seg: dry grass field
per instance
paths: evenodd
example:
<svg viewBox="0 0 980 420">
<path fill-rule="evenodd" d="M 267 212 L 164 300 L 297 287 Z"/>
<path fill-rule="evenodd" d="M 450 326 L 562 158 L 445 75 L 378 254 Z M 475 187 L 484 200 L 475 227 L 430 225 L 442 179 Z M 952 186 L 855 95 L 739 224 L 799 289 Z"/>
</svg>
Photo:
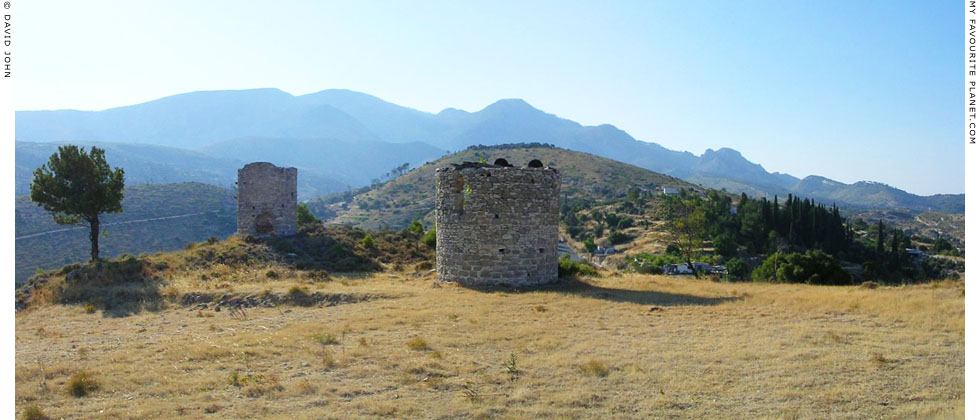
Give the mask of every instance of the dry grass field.
<svg viewBox="0 0 980 420">
<path fill-rule="evenodd" d="M 277 419 L 362 418 L 764 418 L 780 419 L 955 418 L 964 416 L 964 283 L 945 282 L 916 286 L 875 288 L 727 283 L 659 276 L 615 275 L 529 292 L 477 291 L 448 285 L 434 286 L 432 277 L 387 272 L 370 276 L 334 276 L 332 281 L 314 283 L 289 276 L 233 286 L 236 293 L 286 293 L 299 284 L 312 293 L 364 296 L 358 303 L 246 309 L 245 314 L 182 306 L 176 303 L 121 316 L 81 305 L 41 305 L 16 316 L 16 403 L 18 419 L 31 407 L 51 418 L 270 418 Z M 174 296 L 200 289 L 195 280 L 171 284 Z M 71 396 L 68 383 L 75 374 L 75 390 L 86 396 Z M 82 381 L 77 372 L 86 372 L 89 382 Z"/>
</svg>

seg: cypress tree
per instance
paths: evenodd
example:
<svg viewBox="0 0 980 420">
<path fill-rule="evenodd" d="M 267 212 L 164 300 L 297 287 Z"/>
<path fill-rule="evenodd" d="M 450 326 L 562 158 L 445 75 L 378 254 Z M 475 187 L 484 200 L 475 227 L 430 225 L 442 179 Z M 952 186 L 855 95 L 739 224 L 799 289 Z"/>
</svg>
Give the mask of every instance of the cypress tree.
<svg viewBox="0 0 980 420">
<path fill-rule="evenodd" d="M 877 243 L 876 252 L 880 257 L 884 252 L 884 228 L 883 223 L 880 219 L 879 222 L 877 232 Z"/>
</svg>

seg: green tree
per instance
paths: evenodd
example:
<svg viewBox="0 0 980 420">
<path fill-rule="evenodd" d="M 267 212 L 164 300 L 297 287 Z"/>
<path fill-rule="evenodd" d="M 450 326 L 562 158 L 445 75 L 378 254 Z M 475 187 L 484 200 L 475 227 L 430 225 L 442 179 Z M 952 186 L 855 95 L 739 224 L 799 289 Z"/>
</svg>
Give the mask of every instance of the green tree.
<svg viewBox="0 0 980 420">
<path fill-rule="evenodd" d="M 93 261 L 99 261 L 99 240 L 100 222 L 99 215 L 103 213 L 118 213 L 122 211 L 121 201 L 123 196 L 124 180 L 124 172 L 122 168 L 111 169 L 105 159 L 104 150 L 93 146 L 87 154 L 84 149 L 74 145 L 59 146 L 58 151 L 50 157 L 48 163 L 35 170 L 30 189 L 30 199 L 50 213 L 56 223 L 64 225 L 70 224 L 83 226 L 87 224 L 90 229 L 91 257 Z"/>
<path fill-rule="evenodd" d="M 884 228 L 883 221 L 879 220 L 877 231 L 877 240 L 876 251 L 879 258 L 884 254 Z"/>
<path fill-rule="evenodd" d="M 729 276 L 737 279 L 741 279 L 745 277 L 748 273 L 748 267 L 746 263 L 738 257 L 732 258 L 725 262 L 724 266 L 726 267 Z"/>
<path fill-rule="evenodd" d="M 732 257 L 738 252 L 738 246 L 732 234 L 726 232 L 715 236 L 712 241 L 716 254 L 726 257 Z"/>
<path fill-rule="evenodd" d="M 751 273 L 754 281 L 785 283 L 801 283 L 831 285 L 844 285 L 852 283 L 852 278 L 833 257 L 819 250 L 810 250 L 804 254 L 775 252 Z"/>
<path fill-rule="evenodd" d="M 692 264 L 699 254 L 707 234 L 707 220 L 704 210 L 698 206 L 694 200 L 677 200 L 670 203 L 670 219 L 667 225 L 673 239 L 689 268 L 694 273 L 696 278 L 700 278 L 698 272 Z"/>
<path fill-rule="evenodd" d="M 585 240 L 583 244 L 585 248 L 588 253 L 592 253 L 597 247 L 592 237 L 590 237 Z"/>
<path fill-rule="evenodd" d="M 417 237 L 421 235 L 424 231 L 422 224 L 419 219 L 414 219 L 408 227 L 408 231 L 413 235 Z"/>
<path fill-rule="evenodd" d="M 951 243 L 947 239 L 943 238 L 938 238 L 934 243 L 932 248 L 932 252 L 937 254 L 941 253 L 945 251 L 950 251 L 954 249 Z"/>
<path fill-rule="evenodd" d="M 297 206 L 297 221 L 300 226 L 307 225 L 316 224 L 320 222 L 312 213 L 308 206 L 304 203 L 302 203 Z"/>
</svg>

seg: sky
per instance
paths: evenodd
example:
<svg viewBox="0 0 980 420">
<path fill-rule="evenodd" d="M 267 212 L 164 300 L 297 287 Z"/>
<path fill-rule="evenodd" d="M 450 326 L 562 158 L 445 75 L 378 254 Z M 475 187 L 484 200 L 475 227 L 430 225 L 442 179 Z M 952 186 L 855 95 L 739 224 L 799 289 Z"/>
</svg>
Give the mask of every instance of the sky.
<svg viewBox="0 0 980 420">
<path fill-rule="evenodd" d="M 872 179 L 918 194 L 963 193 L 965 179 L 963 133 L 963 4 L 958 2 L 846 1 L 794 2 L 785 1 L 559 2 L 515 1 L 385 1 L 315 2 L 180 1 L 17 1 L 17 64 L 16 109 L 101 109 L 134 104 L 188 91 L 274 87 L 296 95 L 334 88 L 361 91 L 404 106 L 434 113 L 449 107 L 477 111 L 501 98 L 521 98 L 539 109 L 587 125 L 612 124 L 638 138 L 699 155 L 709 148 L 731 147 L 767 169 L 802 177 L 815 174 L 849 183 Z"/>
</svg>

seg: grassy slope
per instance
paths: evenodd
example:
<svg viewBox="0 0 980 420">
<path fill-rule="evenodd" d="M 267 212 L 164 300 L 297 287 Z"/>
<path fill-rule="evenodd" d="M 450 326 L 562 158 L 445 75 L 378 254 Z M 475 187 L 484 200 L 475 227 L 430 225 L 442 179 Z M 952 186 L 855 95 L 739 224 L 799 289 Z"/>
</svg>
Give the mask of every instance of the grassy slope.
<svg viewBox="0 0 980 420">
<path fill-rule="evenodd" d="M 233 191 L 201 183 L 182 183 L 131 186 L 126 189 L 123 202 L 124 213 L 105 215 L 103 220 L 105 235 L 99 241 L 102 256 L 110 257 L 124 253 L 134 254 L 181 249 L 188 243 L 203 240 L 211 236 L 223 238 L 233 233 L 236 228 L 235 203 Z M 90 252 L 87 227 L 15 240 L 15 282 L 22 283 L 39 268 L 49 269 L 87 260 Z M 16 198 L 15 217 L 16 237 L 68 228 L 54 223 L 49 214 L 31 202 L 27 196 Z M 116 225 L 107 224 L 197 213 L 208 212 L 203 215 Z"/>
<path fill-rule="evenodd" d="M 348 209 L 331 208 L 339 214 L 327 222 L 354 225 L 369 229 L 377 229 L 386 226 L 394 229 L 407 226 L 413 218 L 429 216 L 427 226 L 434 222 L 430 214 L 434 207 L 435 169 L 466 161 L 477 161 L 483 155 L 491 162 L 502 157 L 515 166 L 522 166 L 534 158 L 559 169 L 562 180 L 562 195 L 571 198 L 581 197 L 596 200 L 604 200 L 625 197 L 627 190 L 633 186 L 653 189 L 660 187 L 696 187 L 681 180 L 627 164 L 589 154 L 562 149 L 561 148 L 518 148 L 499 150 L 469 150 L 446 156 L 434 162 L 429 163 L 385 184 L 379 188 L 357 196 L 355 203 L 348 203 Z M 321 217 L 326 216 L 325 206 L 318 200 L 314 199 L 308 204 Z M 379 201 L 381 207 L 370 209 L 361 209 L 359 203 L 372 204 Z"/>
<path fill-rule="evenodd" d="M 122 317 L 109 310 L 87 314 L 81 305 L 43 306 L 16 316 L 16 415 L 33 403 L 53 418 L 265 418 L 280 419 L 347 418 L 838 418 L 845 419 L 962 416 L 964 392 L 964 283 L 874 288 L 715 283 L 682 278 L 636 275 L 611 276 L 528 293 L 482 292 L 451 286 L 431 287 L 432 276 L 415 277 L 408 272 L 333 277 L 332 281 L 312 281 L 304 272 L 271 262 L 236 268 L 219 263 L 203 268 L 175 268 L 212 247 L 229 247 L 228 243 L 154 257 L 172 262 L 161 285 L 165 301 L 149 310 Z M 374 297 L 361 302 L 331 306 L 248 309 L 245 319 L 209 309 L 189 311 L 177 303 L 183 293 L 285 294 L 296 287 L 323 294 Z M 101 385 L 91 395 L 77 399 L 66 394 L 68 376 L 82 369 L 90 373 Z M 282 273 L 277 279 L 262 275 L 270 269 Z M 202 274 L 224 273 L 216 280 Z"/>
</svg>

